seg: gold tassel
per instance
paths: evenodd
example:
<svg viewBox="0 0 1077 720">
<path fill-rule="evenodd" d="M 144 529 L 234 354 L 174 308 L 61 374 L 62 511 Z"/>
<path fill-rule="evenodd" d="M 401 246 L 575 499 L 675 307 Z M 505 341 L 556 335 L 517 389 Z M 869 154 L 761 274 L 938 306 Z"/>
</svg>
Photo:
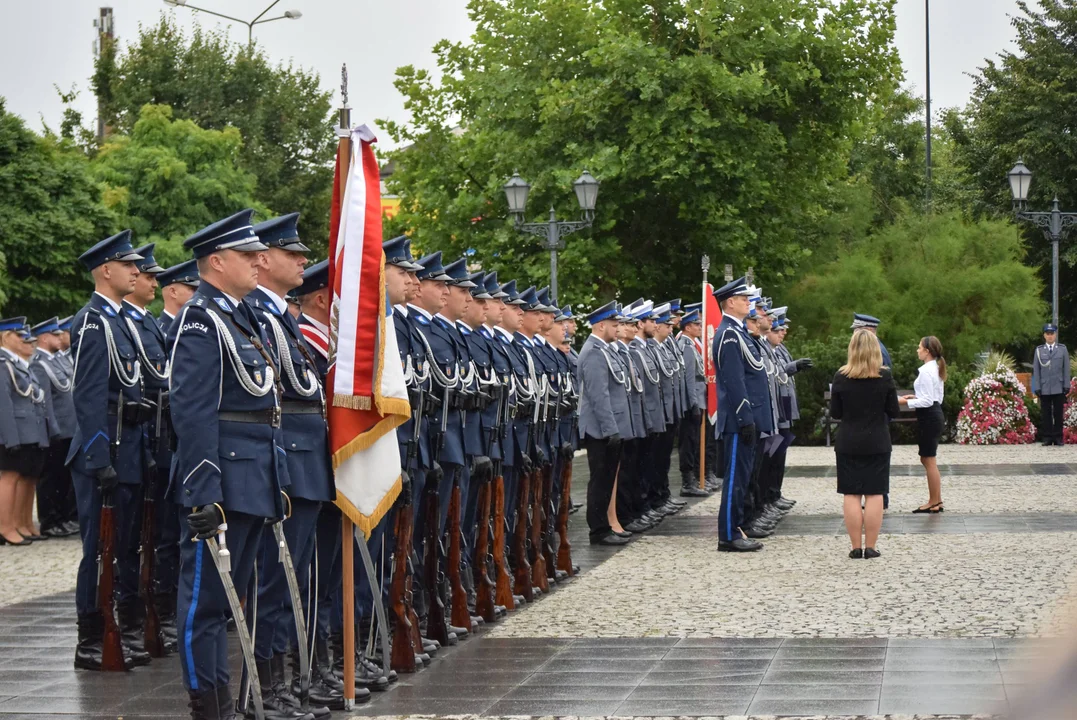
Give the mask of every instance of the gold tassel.
<svg viewBox="0 0 1077 720">
<path fill-rule="evenodd" d="M 358 396 L 335 393 L 333 396 L 333 405 L 337 407 L 342 407 L 357 410 L 370 410 L 372 407 L 372 398 L 369 396 Z"/>
</svg>

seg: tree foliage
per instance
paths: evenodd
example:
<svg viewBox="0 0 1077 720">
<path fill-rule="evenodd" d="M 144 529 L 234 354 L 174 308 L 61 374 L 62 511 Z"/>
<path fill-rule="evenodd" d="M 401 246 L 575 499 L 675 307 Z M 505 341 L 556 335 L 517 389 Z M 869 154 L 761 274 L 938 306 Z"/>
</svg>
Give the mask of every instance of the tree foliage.
<svg viewBox="0 0 1077 720">
<path fill-rule="evenodd" d="M 88 279 L 76 258 L 94 242 L 112 233 L 117 217 L 102 203 L 102 188 L 93 176 L 85 155 L 67 142 L 51 135 L 39 136 L 29 130 L 20 118 L 7 112 L 0 97 L 0 263 L 0 299 L 5 316 L 25 315 L 35 320 L 72 313 L 84 303 L 89 287 Z"/>
<path fill-rule="evenodd" d="M 1042 286 L 1033 269 L 1022 264 L 1025 252 L 1018 229 L 1009 222 L 996 220 L 966 221 L 957 210 L 946 213 L 902 216 L 895 224 L 845 250 L 840 257 L 797 284 L 790 293 L 789 305 L 804 310 L 796 313 L 797 322 L 810 338 L 846 332 L 854 312 L 870 313 L 885 320 L 880 335 L 890 348 L 913 348 L 922 336 L 938 335 L 949 359 L 970 364 L 976 354 L 991 346 L 1021 342 L 1036 333 L 1044 308 L 1040 296 Z"/>
<path fill-rule="evenodd" d="M 477 29 L 469 42 L 436 46 L 440 77 L 409 66 L 398 70 L 397 83 L 412 117 L 409 124 L 384 123 L 397 141 L 411 145 L 394 153 L 389 188 L 404 198 L 392 228 L 409 230 L 422 248 L 460 252 L 473 248 L 479 261 L 527 281 L 545 281 L 547 263 L 536 241 L 518 236 L 507 221 L 501 184 L 516 169 L 534 185 L 528 219 L 545 219 L 552 204 L 563 218 L 578 214 L 570 182 L 585 168 L 602 181 L 595 229 L 569 239 L 561 258 L 562 299 L 583 303 L 623 292 L 625 296 L 694 292 L 700 256 L 706 251 L 714 262 L 756 266 L 765 280 L 791 275 L 818 244 L 828 239 L 834 187 L 847 182 L 851 143 L 870 132 L 872 103 L 893 93 L 901 71 L 891 42 L 894 26 L 891 0 L 606 0 L 470 0 L 469 11 Z"/>
<path fill-rule="evenodd" d="M 952 112 L 943 119 L 954 144 L 955 156 L 970 176 L 972 192 L 967 197 L 972 211 L 981 215 L 1010 214 L 1011 196 L 1005 175 L 1019 158 L 1024 160 L 1034 173 L 1029 205 L 1034 209 L 1049 209 L 1052 198 L 1058 196 L 1064 210 L 1077 210 L 1077 134 L 1073 130 L 1077 112 L 1077 51 L 1073 48 L 1077 31 L 1077 3 L 1073 0 L 1041 0 L 1036 12 L 1024 1 L 1018 3 L 1020 12 L 1012 19 L 1016 34 L 1016 48 L 986 62 L 974 79 L 973 97 L 965 113 Z M 1077 308 L 1077 291 L 1074 287 L 1077 248 L 1062 244 L 1061 317 L 1064 326 Z M 1041 267 L 1041 277 L 1050 278 L 1050 245 L 1039 230 L 1026 226 L 1030 265 Z"/>
<path fill-rule="evenodd" d="M 185 237 L 218 220 L 247 207 L 254 207 L 265 218 L 271 213 L 255 199 L 256 181 L 251 174 L 240 167 L 242 144 L 239 131 L 232 126 L 220 131 L 202 129 L 190 120 L 173 120 L 169 106 L 146 105 L 130 134 L 113 136 L 101 147 L 92 164 L 95 175 L 106 187 L 104 201 L 117 213 L 121 225 L 133 229 L 137 243 L 158 242 L 158 262 L 172 264 L 188 258 L 180 243 Z"/>
<path fill-rule="evenodd" d="M 256 179 L 255 196 L 263 203 L 282 212 L 301 212 L 300 231 L 304 241 L 319 249 L 326 249 L 335 139 L 331 129 L 330 94 L 320 88 L 318 75 L 293 66 L 274 66 L 258 47 L 230 43 L 224 33 L 196 28 L 189 37 L 171 20 L 164 16 L 156 26 L 140 28 L 138 39 L 124 50 L 107 44 L 96 63 L 93 85 L 107 124 L 120 134 L 132 132 L 146 104 L 170 105 L 176 120 L 190 120 L 205 129 L 224 130 L 232 126 L 240 131 L 243 141 L 238 154 L 238 166 Z"/>
</svg>

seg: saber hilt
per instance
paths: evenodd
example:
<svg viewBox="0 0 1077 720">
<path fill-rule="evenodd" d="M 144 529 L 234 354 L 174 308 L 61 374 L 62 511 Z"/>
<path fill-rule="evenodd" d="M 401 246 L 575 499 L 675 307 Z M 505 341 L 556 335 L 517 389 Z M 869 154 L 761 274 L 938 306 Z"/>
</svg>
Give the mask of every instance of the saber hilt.
<svg viewBox="0 0 1077 720">
<path fill-rule="evenodd" d="M 227 523 L 223 523 L 218 526 L 217 538 L 218 550 L 218 554 L 220 561 L 220 566 L 223 571 L 227 572 L 231 572 L 230 556 L 230 552 L 226 544 L 226 532 L 228 528 Z"/>
</svg>

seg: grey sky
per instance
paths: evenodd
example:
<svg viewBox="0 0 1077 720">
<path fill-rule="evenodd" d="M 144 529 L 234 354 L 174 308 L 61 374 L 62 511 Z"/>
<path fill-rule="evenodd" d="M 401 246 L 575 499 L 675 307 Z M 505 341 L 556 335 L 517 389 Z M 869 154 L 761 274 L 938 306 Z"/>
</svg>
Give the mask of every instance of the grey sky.
<svg viewBox="0 0 1077 720">
<path fill-rule="evenodd" d="M 463 0 L 282 0 L 268 18 L 288 9 L 302 10 L 302 19 L 278 21 L 254 28 L 257 40 L 275 60 L 289 61 L 320 72 L 324 88 L 337 88 L 341 62 L 349 64 L 351 102 L 354 121 L 372 121 L 376 118 L 407 119 L 402 100 L 392 83 L 396 67 L 408 64 L 434 68 L 433 46 L 439 39 L 464 40 L 472 30 Z M 0 94 L 6 98 L 8 109 L 24 117 L 33 128 L 40 129 L 41 119 L 57 127 L 63 108 L 52 85 L 67 89 L 74 83 L 83 91 L 78 101 L 88 124 L 95 115 L 93 97 L 86 84 L 92 69 L 93 20 L 106 0 L 3 0 L 6 40 L 0 44 L 0 66 L 3 70 Z M 1009 16 L 1017 11 L 1015 0 L 935 0 L 932 4 L 932 95 L 935 108 L 965 104 L 972 82 L 967 76 L 987 58 L 1012 45 L 1013 32 Z M 924 87 L 924 0 L 897 0 L 897 44 L 905 66 L 908 84 L 920 95 Z M 137 24 L 154 24 L 161 12 L 170 12 L 188 29 L 197 21 L 209 28 L 225 21 L 184 9 L 170 9 L 159 0 L 112 0 L 119 39 L 126 44 L 137 34 Z M 254 18 L 270 0 L 188 0 L 194 4 L 238 17 Z M 247 27 L 230 25 L 232 38 L 245 41 Z M 383 147 L 390 138 L 382 135 Z"/>
</svg>

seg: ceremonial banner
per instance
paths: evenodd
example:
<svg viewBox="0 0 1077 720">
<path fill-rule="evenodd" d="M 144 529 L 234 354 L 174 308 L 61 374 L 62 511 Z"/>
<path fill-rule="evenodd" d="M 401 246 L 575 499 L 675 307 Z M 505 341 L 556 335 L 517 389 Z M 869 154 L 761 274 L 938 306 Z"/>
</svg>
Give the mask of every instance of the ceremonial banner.
<svg viewBox="0 0 1077 720">
<path fill-rule="evenodd" d="M 706 325 L 703 336 L 704 340 L 705 369 L 707 386 L 707 397 L 708 415 L 712 424 L 716 422 L 718 407 L 717 387 L 713 351 L 713 343 L 716 331 L 722 320 L 722 314 L 717 299 L 713 296 L 714 287 L 707 283 L 704 301 L 706 305 Z"/>
<path fill-rule="evenodd" d="M 332 293 L 330 340 L 330 364 L 326 391 L 332 395 L 328 410 L 330 448 L 336 476 L 337 506 L 367 537 L 391 507 L 401 489 L 401 469 L 395 429 L 409 419 L 410 407 L 393 329 L 390 324 L 385 289 L 379 168 L 371 145 L 377 140 L 365 125 L 352 130 L 350 163 L 342 163 L 338 156 L 334 188 L 345 182 L 343 197 L 335 191 L 330 225 L 329 280 Z M 341 177 L 342 166 L 347 167 L 346 177 Z"/>
</svg>

